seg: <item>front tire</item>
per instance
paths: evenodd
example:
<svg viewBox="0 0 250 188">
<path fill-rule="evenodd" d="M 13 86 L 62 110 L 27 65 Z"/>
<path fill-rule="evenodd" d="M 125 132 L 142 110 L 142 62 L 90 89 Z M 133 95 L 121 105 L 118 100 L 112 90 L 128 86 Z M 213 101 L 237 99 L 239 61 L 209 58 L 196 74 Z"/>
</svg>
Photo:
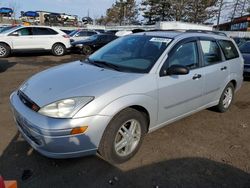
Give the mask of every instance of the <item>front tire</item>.
<svg viewBox="0 0 250 188">
<path fill-rule="evenodd" d="M 63 44 L 57 43 L 55 44 L 54 44 L 52 48 L 52 52 L 54 56 L 61 56 L 65 55 L 66 51 L 66 48 Z"/>
<path fill-rule="evenodd" d="M 83 55 L 91 55 L 93 51 L 91 47 L 87 45 L 85 45 L 82 47 L 82 51 Z"/>
<path fill-rule="evenodd" d="M 9 57 L 11 50 L 9 46 L 3 43 L 0 43 L 0 58 L 4 58 Z"/>
<path fill-rule="evenodd" d="M 146 133 L 146 129 L 147 123 L 146 119 L 141 112 L 131 108 L 127 108 L 115 116 L 109 124 L 106 129 L 104 133 L 98 150 L 101 156 L 107 161 L 114 164 L 119 164 L 125 162 L 135 155 L 140 147 L 144 136 Z"/>
<path fill-rule="evenodd" d="M 235 89 L 233 84 L 230 82 L 223 91 L 221 96 L 220 99 L 219 103 L 216 107 L 216 110 L 223 113 L 227 111 L 230 107 L 233 101 L 234 97 L 234 93 Z"/>
</svg>

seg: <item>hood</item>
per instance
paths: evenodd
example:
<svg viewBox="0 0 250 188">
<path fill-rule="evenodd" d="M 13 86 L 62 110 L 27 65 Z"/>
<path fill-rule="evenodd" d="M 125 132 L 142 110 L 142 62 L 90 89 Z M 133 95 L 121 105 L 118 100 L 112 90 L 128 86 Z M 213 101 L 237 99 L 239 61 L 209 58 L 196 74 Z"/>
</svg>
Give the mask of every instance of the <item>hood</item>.
<svg viewBox="0 0 250 188">
<path fill-rule="evenodd" d="M 86 64 L 79 61 L 70 63 L 55 67 L 42 72 L 35 75 L 25 82 L 19 89 L 24 93 L 33 101 L 39 106 L 41 107 L 59 100 L 69 98 L 83 96 L 91 96 L 98 97 L 104 93 L 109 91 L 126 83 L 142 76 L 141 74 L 125 73 L 101 68 L 87 64 Z"/>
<path fill-rule="evenodd" d="M 242 53 L 242 55 L 244 59 L 244 64 L 250 64 L 250 54 L 246 53 Z"/>
</svg>

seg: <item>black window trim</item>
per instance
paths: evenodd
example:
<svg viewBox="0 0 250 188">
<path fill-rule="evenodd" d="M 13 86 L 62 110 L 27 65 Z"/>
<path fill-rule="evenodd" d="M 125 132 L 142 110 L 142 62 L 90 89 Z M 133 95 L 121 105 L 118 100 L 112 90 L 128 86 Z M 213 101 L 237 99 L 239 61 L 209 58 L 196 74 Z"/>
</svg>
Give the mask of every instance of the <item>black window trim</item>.
<svg viewBox="0 0 250 188">
<path fill-rule="evenodd" d="M 200 48 L 198 43 L 198 39 L 200 38 L 197 37 L 189 37 L 191 38 L 186 38 L 181 40 L 174 45 L 169 52 L 167 58 L 163 64 L 160 70 L 159 76 L 162 77 L 164 77 L 169 76 L 165 74 L 164 71 L 169 64 L 169 57 L 171 57 L 175 51 L 177 47 L 178 48 L 181 45 L 188 43 L 195 42 L 197 51 L 198 59 L 199 63 L 198 61 L 198 67 L 190 69 L 190 70 L 194 70 L 198 69 L 202 67 L 202 60 Z"/>
<path fill-rule="evenodd" d="M 214 38 L 210 37 L 199 37 L 198 43 L 200 51 L 201 56 L 201 60 L 202 64 L 201 67 L 206 67 L 215 65 L 225 62 L 225 58 L 220 45 L 218 44 L 218 40 Z M 201 44 L 201 41 L 208 41 L 215 42 L 217 45 L 220 51 L 221 57 L 221 61 L 216 62 L 211 64 L 206 64 L 208 65 L 205 64 L 204 55 Z"/>
</svg>

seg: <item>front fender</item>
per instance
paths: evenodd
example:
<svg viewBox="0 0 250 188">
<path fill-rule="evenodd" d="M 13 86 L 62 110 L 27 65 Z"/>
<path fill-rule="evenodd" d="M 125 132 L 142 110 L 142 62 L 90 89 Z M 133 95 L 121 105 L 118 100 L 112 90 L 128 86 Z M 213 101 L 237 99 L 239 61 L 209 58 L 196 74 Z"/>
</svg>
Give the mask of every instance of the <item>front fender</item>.
<svg viewBox="0 0 250 188">
<path fill-rule="evenodd" d="M 157 120 L 158 107 L 158 103 L 156 99 L 150 96 L 137 94 L 138 95 L 129 95 L 121 97 L 113 101 L 102 109 L 98 114 L 98 115 L 109 116 L 113 117 L 118 113 L 124 109 L 133 106 L 140 106 L 146 109 L 148 112 L 150 120 L 150 124 L 149 127 L 150 127 L 156 124 Z"/>
</svg>

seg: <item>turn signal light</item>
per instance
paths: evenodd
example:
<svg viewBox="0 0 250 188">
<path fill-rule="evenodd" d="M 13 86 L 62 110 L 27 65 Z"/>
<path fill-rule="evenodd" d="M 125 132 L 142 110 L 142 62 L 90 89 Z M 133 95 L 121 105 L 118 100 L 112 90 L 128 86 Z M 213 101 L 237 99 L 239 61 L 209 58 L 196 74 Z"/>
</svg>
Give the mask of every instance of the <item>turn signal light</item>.
<svg viewBox="0 0 250 188">
<path fill-rule="evenodd" d="M 77 134 L 81 134 L 85 132 L 87 130 L 88 126 L 85 126 L 81 127 L 77 127 L 72 129 L 70 134 L 73 135 Z"/>
</svg>

